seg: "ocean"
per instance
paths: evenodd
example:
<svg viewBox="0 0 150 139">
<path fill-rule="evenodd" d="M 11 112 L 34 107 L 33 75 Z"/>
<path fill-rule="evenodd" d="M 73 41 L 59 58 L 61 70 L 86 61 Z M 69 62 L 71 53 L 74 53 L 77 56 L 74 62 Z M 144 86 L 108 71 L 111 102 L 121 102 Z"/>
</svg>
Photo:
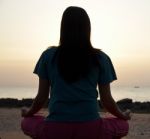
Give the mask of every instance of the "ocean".
<svg viewBox="0 0 150 139">
<path fill-rule="evenodd" d="M 111 91 L 112 93 L 113 99 L 114 97 L 115 101 L 117 101 L 124 98 L 130 98 L 134 101 L 138 101 L 142 102 L 146 101 L 150 101 L 150 87 L 112 87 Z M 37 88 L 29 87 L 0 87 L 0 98 L 15 98 L 19 99 L 28 98 L 34 98 L 36 96 L 38 88 L 37 90 Z"/>
</svg>

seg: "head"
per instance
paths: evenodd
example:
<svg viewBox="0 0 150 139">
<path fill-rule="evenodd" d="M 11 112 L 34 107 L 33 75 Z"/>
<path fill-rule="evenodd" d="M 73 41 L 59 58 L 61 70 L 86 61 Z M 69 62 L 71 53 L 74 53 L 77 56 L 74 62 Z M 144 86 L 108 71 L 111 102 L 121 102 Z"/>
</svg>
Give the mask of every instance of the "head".
<svg viewBox="0 0 150 139">
<path fill-rule="evenodd" d="M 90 37 L 91 29 L 90 20 L 85 10 L 79 7 L 68 7 L 64 12 L 62 17 L 60 35 L 60 44 L 54 58 L 53 57 L 54 61 L 56 58 L 57 62 L 58 70 L 61 76 L 66 82 L 71 83 L 72 83 L 81 79 L 85 77 L 89 72 L 91 68 L 89 67 L 91 67 L 89 63 L 92 63 L 92 68 L 95 62 L 90 62 L 91 60 L 93 61 L 97 61 L 97 60 L 93 54 L 93 48 L 91 44 Z"/>
<path fill-rule="evenodd" d="M 75 7 L 71 6 L 66 9 L 63 14 L 61 23 L 60 38 L 60 46 L 69 46 L 74 47 L 72 46 L 78 47 L 82 46 L 82 47 L 91 45 L 90 39 L 91 27 L 90 20 L 86 12 L 83 8 L 77 7 Z"/>
</svg>

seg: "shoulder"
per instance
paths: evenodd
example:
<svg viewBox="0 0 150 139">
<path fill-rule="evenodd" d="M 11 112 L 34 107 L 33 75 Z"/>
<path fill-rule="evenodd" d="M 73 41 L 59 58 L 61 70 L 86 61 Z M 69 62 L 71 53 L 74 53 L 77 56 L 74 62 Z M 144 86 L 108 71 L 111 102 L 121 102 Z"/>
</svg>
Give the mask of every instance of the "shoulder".
<svg viewBox="0 0 150 139">
<path fill-rule="evenodd" d="M 104 52 L 102 50 L 98 50 L 96 54 L 99 60 L 102 61 L 110 61 L 111 60 L 109 56 Z"/>
<path fill-rule="evenodd" d="M 55 53 L 57 49 L 58 48 L 54 46 L 50 46 L 52 47 L 49 47 L 45 50 L 42 52 L 40 59 L 44 59 L 42 60 L 47 61 L 51 60 Z"/>
<path fill-rule="evenodd" d="M 53 56 L 57 49 L 57 47 L 55 46 L 51 46 L 49 47 L 45 50 L 43 51 L 42 56 L 44 56 L 46 58 L 52 56 Z"/>
<path fill-rule="evenodd" d="M 53 53 L 57 50 L 58 47 L 54 46 L 51 46 L 47 48 L 43 53 L 46 55 Z"/>
</svg>

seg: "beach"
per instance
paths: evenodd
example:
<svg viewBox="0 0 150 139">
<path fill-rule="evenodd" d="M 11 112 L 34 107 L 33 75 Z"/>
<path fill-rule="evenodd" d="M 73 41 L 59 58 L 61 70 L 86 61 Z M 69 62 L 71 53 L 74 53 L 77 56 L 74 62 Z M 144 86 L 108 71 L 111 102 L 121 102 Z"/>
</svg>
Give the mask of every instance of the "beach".
<svg viewBox="0 0 150 139">
<path fill-rule="evenodd" d="M 0 139 L 29 139 L 31 138 L 24 135 L 20 128 L 20 120 L 21 122 L 20 109 L 18 108 L 0 108 Z M 132 117 L 133 118 L 129 121 L 130 129 L 129 134 L 125 137 L 122 139 L 149 139 L 150 137 L 150 114 L 134 114 L 133 112 Z M 45 109 L 40 112 L 44 114 L 42 115 L 47 115 L 47 113 Z M 100 114 L 103 116 L 105 116 L 105 114 L 103 113 Z"/>
</svg>

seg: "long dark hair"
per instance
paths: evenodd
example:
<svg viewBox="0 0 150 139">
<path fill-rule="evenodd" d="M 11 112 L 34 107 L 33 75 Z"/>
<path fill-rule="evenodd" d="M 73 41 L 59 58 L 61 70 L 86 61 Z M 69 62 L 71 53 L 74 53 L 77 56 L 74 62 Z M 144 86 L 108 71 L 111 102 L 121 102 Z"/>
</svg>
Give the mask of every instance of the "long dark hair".
<svg viewBox="0 0 150 139">
<path fill-rule="evenodd" d="M 61 23 L 60 36 L 60 43 L 56 53 L 57 57 L 57 65 L 59 73 L 64 80 L 69 83 L 72 83 L 77 81 L 81 79 L 82 78 L 86 77 L 90 70 L 92 66 L 90 65 L 97 65 L 98 63 L 95 53 L 96 52 L 94 48 L 92 47 L 90 39 L 91 30 L 91 26 L 89 17 L 84 9 L 79 7 L 75 7 L 71 6 L 66 9 L 63 14 Z"/>
</svg>

